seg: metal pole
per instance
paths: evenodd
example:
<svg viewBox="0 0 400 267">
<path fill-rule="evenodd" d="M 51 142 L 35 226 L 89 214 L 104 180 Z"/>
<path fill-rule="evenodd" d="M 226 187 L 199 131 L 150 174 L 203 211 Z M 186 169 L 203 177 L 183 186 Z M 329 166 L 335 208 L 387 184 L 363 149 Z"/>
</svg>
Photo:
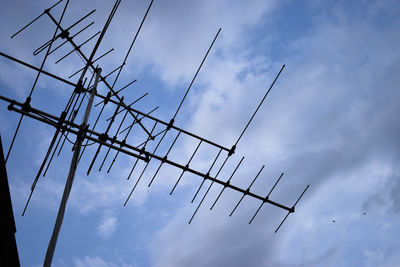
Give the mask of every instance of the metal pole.
<svg viewBox="0 0 400 267">
<path fill-rule="evenodd" d="M 79 158 L 82 143 L 85 137 L 85 131 L 87 127 L 87 124 L 97 87 L 97 84 L 99 80 L 101 70 L 99 67 L 96 71 L 96 75 L 94 87 L 92 89 L 90 98 L 84 116 L 82 123 L 80 127 L 80 132 L 77 136 L 76 144 L 73 156 L 71 161 L 69 173 L 67 179 L 64 190 L 57 216 L 52 235 L 49 243 L 44 262 L 43 266 L 50 267 L 55 249 L 58 236 L 62 223 L 65 211 L 66 205 L 72 186 L 78 162 L 78 156 Z"/>
</svg>

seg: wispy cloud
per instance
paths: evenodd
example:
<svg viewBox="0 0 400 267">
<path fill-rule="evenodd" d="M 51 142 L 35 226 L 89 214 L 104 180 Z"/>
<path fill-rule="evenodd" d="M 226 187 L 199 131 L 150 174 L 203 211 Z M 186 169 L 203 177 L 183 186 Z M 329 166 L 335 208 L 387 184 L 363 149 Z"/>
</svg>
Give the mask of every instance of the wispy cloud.
<svg viewBox="0 0 400 267">
<path fill-rule="evenodd" d="M 103 219 L 99 224 L 97 227 L 97 232 L 102 238 L 107 239 L 115 232 L 117 225 L 117 218 L 113 216 L 107 216 L 103 218 Z"/>
</svg>

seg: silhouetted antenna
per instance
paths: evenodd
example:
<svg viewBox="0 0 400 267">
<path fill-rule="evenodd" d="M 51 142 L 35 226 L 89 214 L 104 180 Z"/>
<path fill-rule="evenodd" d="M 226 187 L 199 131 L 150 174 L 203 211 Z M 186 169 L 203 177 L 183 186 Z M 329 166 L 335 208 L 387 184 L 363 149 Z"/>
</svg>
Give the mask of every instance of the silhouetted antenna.
<svg viewBox="0 0 400 267">
<path fill-rule="evenodd" d="M 129 180 L 139 161 L 145 163 L 124 203 L 126 205 L 146 171 L 151 161 L 158 161 L 158 167 L 149 182 L 148 187 L 154 182 L 163 165 L 168 165 L 180 170 L 180 175 L 171 190 L 171 196 L 185 173 L 192 174 L 203 179 L 190 202 L 194 202 L 206 181 L 210 182 L 188 223 L 191 223 L 205 199 L 214 183 L 223 187 L 209 209 L 212 210 L 226 189 L 241 193 L 241 197 L 229 215 L 233 214 L 246 195 L 262 202 L 251 219 L 251 223 L 266 202 L 288 212 L 275 231 L 277 232 L 290 214 L 295 211 L 295 207 L 308 188 L 308 185 L 291 208 L 270 199 L 271 194 L 283 176 L 283 172 L 265 197 L 251 192 L 252 187 L 264 168 L 263 165 L 246 189 L 233 185 L 232 179 L 245 158 L 242 157 L 227 180 L 219 177 L 228 160 L 235 154 L 236 147 L 277 80 L 285 66 L 283 65 L 232 147 L 224 146 L 179 127 L 175 126 L 175 120 L 220 32 L 219 28 L 196 71 L 175 112 L 168 122 L 151 115 L 159 106 L 146 113 L 133 105 L 149 94 L 147 92 L 129 104 L 124 103 L 125 97 L 119 94 L 134 83 L 136 79 L 117 90 L 114 89 L 150 10 L 153 0 L 149 4 L 139 26 L 121 63 L 111 67 L 112 71 L 105 75 L 101 75 L 101 68 L 95 63 L 115 49 L 110 49 L 98 57 L 97 52 L 108 28 L 115 15 L 121 1 L 116 0 L 102 29 L 77 46 L 74 39 L 95 23 L 90 23 L 71 35 L 70 31 L 96 11 L 94 9 L 67 27 L 61 25 L 69 1 L 67 0 L 59 20 L 54 18 L 50 11 L 62 1 L 53 5 L 14 34 L 11 38 L 16 36 L 44 15 L 46 15 L 56 27 L 53 37 L 34 51 L 34 56 L 46 50 L 41 66 L 37 67 L 0 52 L 1 56 L 27 67 L 37 72 L 35 81 L 24 103 L 0 95 L 0 99 L 9 103 L 8 109 L 21 115 L 12 139 L 6 159 L 8 159 L 24 116 L 32 118 L 55 128 L 55 131 L 43 160 L 30 188 L 30 193 L 22 214 L 24 216 L 41 173 L 45 176 L 53 160 L 57 150 L 60 155 L 66 141 L 72 144 L 73 155 L 68 176 L 53 232 L 47 251 L 44 266 L 50 266 L 71 188 L 73 183 L 75 172 L 87 146 L 96 144 L 97 147 L 86 172 L 89 176 L 103 146 L 107 149 L 98 171 L 101 171 L 110 153 L 115 153 L 107 170 L 109 173 L 120 153 L 136 159 L 127 178 Z M 61 114 L 57 116 L 31 106 L 32 95 L 41 73 L 61 82 L 73 90 Z M 57 60 L 56 64 L 66 59 L 74 52 L 82 59 L 84 66 L 71 75 L 69 79 L 80 73 L 75 83 L 43 69 L 48 56 L 67 44 L 73 48 Z M 196 146 L 189 159 L 185 159 L 183 164 L 169 158 L 177 141 L 188 137 Z M 205 173 L 190 166 L 195 156 L 203 145 L 209 146 L 216 155 Z M 93 106 L 100 106 L 93 127 L 89 127 L 88 119 Z M 80 48 L 98 37 L 88 57 Z M 81 124 L 75 122 L 86 99 L 88 99 Z M 107 104 L 111 105 L 112 117 L 104 118 L 105 108 Z M 97 92 L 97 88 L 101 83 L 109 91 L 104 95 Z M 97 130 L 99 119 L 104 119 L 106 126 L 104 131 Z M 106 79 L 115 73 L 116 77 L 111 84 Z M 59 39 L 64 40 L 53 49 L 52 45 Z M 214 176 L 211 173 L 216 165 L 219 166 Z M 223 160 L 220 166 L 216 163 L 221 156 Z M 143 124 L 144 119 L 146 125 L 151 127 L 150 131 Z M 136 124 L 135 135 L 131 134 Z M 70 136 L 76 137 L 75 142 Z M 124 116 L 117 116 L 123 112 Z M 162 142 L 170 142 L 162 145 Z M 151 151 L 147 148 L 149 144 Z"/>
</svg>

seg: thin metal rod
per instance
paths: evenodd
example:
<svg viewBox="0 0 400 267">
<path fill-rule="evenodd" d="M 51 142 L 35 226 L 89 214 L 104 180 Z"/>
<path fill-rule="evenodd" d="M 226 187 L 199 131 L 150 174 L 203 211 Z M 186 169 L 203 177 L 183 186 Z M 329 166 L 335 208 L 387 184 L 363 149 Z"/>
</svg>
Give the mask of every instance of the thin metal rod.
<svg viewBox="0 0 400 267">
<path fill-rule="evenodd" d="M 125 207 L 130 198 L 137 185 L 142 177 L 147 168 L 148 167 L 151 160 L 151 156 L 149 160 L 146 164 L 135 184 L 127 198 L 124 204 Z M 157 150 L 159 146 L 168 132 L 169 131 L 165 131 L 161 138 L 154 149 L 152 154 L 154 154 Z"/>
<path fill-rule="evenodd" d="M 52 149 L 60 131 L 57 129 L 50 144 L 44 159 L 33 182 L 31 186 L 31 191 L 22 213 L 22 215 L 23 217 L 25 213 L 28 206 L 30 202 L 31 197 L 33 193 L 39 178 L 44 167 L 46 163 L 48 156 L 49 156 Z"/>
<path fill-rule="evenodd" d="M 213 167 L 219 156 L 222 151 L 222 149 L 220 149 L 218 153 L 210 167 L 206 175 L 209 175 Z M 206 179 L 203 179 L 202 183 L 200 185 L 191 201 L 191 203 L 193 203 L 198 194 Z"/>
<path fill-rule="evenodd" d="M 229 216 L 232 216 L 235 211 L 245 196 L 247 192 L 249 192 L 251 187 L 258 177 L 262 171 L 264 169 L 265 165 L 263 165 L 260 170 L 255 177 L 249 186 L 246 191 L 246 193 L 244 193 L 232 211 Z"/>
<path fill-rule="evenodd" d="M 11 151 L 13 147 L 17 134 L 19 131 L 20 126 L 23 118 L 23 115 L 21 115 L 15 131 L 14 130 L 14 134 L 9 148 L 7 154 L 5 161 L 5 163 L 6 165 Z"/>
<path fill-rule="evenodd" d="M 191 223 L 197 212 L 204 200 L 211 188 L 214 183 L 214 180 L 212 180 L 207 190 L 203 196 L 195 211 L 192 216 L 189 222 L 189 224 Z M 224 166 L 227 161 L 229 157 L 229 155 L 228 155 L 223 163 L 220 168 L 215 177 L 216 178 L 217 178 L 220 172 Z"/>
<path fill-rule="evenodd" d="M 117 137 L 118 133 L 124 122 L 128 113 L 128 111 L 126 111 L 117 129 L 113 138 L 113 139 L 117 139 Z M 112 148 L 108 148 L 108 149 L 104 158 L 99 168 L 99 170 L 100 172 L 108 156 L 111 149 Z"/>
<path fill-rule="evenodd" d="M 133 166 L 127 178 L 127 180 L 129 180 L 137 164 L 139 159 L 136 159 L 136 161 Z M 151 136 L 157 124 L 157 122 L 155 122 L 151 130 L 150 135 Z M 150 139 L 149 137 L 144 143 L 144 145 L 142 149 L 145 150 L 147 144 Z"/>
<path fill-rule="evenodd" d="M 185 93 L 185 94 L 180 103 L 173 117 L 174 120 L 176 117 L 183 103 L 191 88 L 200 70 L 208 55 L 213 45 L 219 34 L 221 30 L 221 28 L 219 28 L 219 29 L 213 40 L 206 53 L 194 76 L 188 88 Z"/>
<path fill-rule="evenodd" d="M 114 88 L 115 85 L 119 77 L 121 72 L 122 72 L 123 66 L 125 66 L 127 59 L 136 40 L 140 31 L 147 16 L 152 5 L 153 1 L 154 0 L 151 0 L 151 1 L 142 20 L 138 29 L 134 37 L 128 50 L 122 63 L 118 73 L 111 87 Z"/>
<path fill-rule="evenodd" d="M 13 38 L 18 34 L 24 30 L 32 24 L 42 16 L 45 14 L 45 10 L 44 12 L 30 22 L 25 26 L 18 31 L 9 38 Z M 50 10 L 54 7 L 56 6 L 64 0 L 61 0 L 59 1 L 49 8 L 48 10 Z"/>
<path fill-rule="evenodd" d="M 268 90 L 257 107 L 255 111 L 246 125 L 236 142 L 235 145 L 236 146 L 241 138 L 245 132 L 256 114 L 263 103 L 265 99 L 268 95 L 270 91 L 274 85 L 284 68 L 286 66 L 284 65 L 283 65 L 279 72 L 270 86 Z"/>
<path fill-rule="evenodd" d="M 291 212 L 288 212 L 284 218 L 275 231 L 276 234 L 277 232 L 286 220 L 289 215 Z"/>
<path fill-rule="evenodd" d="M 122 68 L 123 65 L 121 65 L 119 66 L 113 70 L 103 77 L 105 79 L 106 79 L 111 75 L 118 70 Z"/>
<path fill-rule="evenodd" d="M 89 175 L 94 163 L 95 162 L 98 155 L 102 146 L 102 144 L 99 144 L 99 145 L 96 152 L 94 157 L 93 158 L 91 163 L 87 172 L 87 175 Z M 120 105 L 118 105 L 115 110 L 113 118 L 108 125 L 108 126 L 104 134 L 106 137 L 108 133 L 108 132 L 110 129 L 112 124 L 113 124 L 115 117 L 115 115 L 118 111 L 120 107 Z M 122 101 L 124 97 L 122 97 L 121 99 Z"/>
<path fill-rule="evenodd" d="M 244 155 L 234 170 L 227 182 L 227 184 L 229 184 L 233 176 L 239 167 L 242 162 L 244 158 Z M 226 187 L 225 185 L 220 192 L 218 196 L 210 208 L 211 211 L 215 205 L 224 191 Z"/>
<path fill-rule="evenodd" d="M 30 68 L 46 75 L 63 82 L 74 87 L 76 87 L 76 84 L 73 83 L 60 77 L 48 72 L 34 66 L 17 59 L 4 53 L 0 52 L 0 56 L 2 56 L 9 59 L 14 61 L 20 64 Z"/>
<path fill-rule="evenodd" d="M 166 160 L 167 158 L 167 157 L 172 148 L 176 142 L 181 132 L 178 132 L 178 133 L 175 138 L 164 157 Z M 150 187 L 155 178 L 164 162 L 162 160 L 157 170 L 153 176 L 149 184 L 148 183 L 148 187 Z"/>
<path fill-rule="evenodd" d="M 77 137 L 76 144 L 76 148 L 73 155 L 71 162 L 70 169 L 67 180 L 65 186 L 64 191 L 58 212 L 52 235 L 47 249 L 46 256 L 44 262 L 44 266 L 51 266 L 52 260 L 58 237 L 61 228 L 68 199 L 73 183 L 78 162 L 77 161 L 79 156 L 82 143 L 85 137 L 85 131 L 92 106 L 98 81 L 99 81 L 99 75 L 102 69 L 98 69 L 96 77 L 95 86 L 92 90 L 92 93 L 87 106 L 83 120 L 81 126 L 81 133 Z"/>
<path fill-rule="evenodd" d="M 74 23 L 69 27 L 65 30 L 68 31 L 74 27 L 85 19 L 89 16 L 95 12 L 96 12 L 96 9 L 94 9 Z"/>
<path fill-rule="evenodd" d="M 201 139 L 197 146 L 195 150 L 192 154 L 192 155 L 189 160 L 185 167 L 189 167 L 189 165 L 191 162 L 193 158 L 197 152 L 202 142 L 202 141 Z M 182 170 L 181 174 L 178 179 L 171 191 L 170 194 L 171 196 L 173 192 L 180 181 L 182 177 L 186 170 L 184 170 L 186 169 Z"/>
<path fill-rule="evenodd" d="M 265 202 L 262 202 L 260 206 L 259 206 L 257 210 L 249 222 L 250 225 L 260 210 L 262 206 L 263 206 Z"/>
<path fill-rule="evenodd" d="M 275 183 L 273 187 L 271 189 L 267 196 L 267 199 L 269 197 L 273 190 L 276 186 L 282 177 L 284 173 L 281 173 L 280 177 L 278 179 Z"/>
</svg>

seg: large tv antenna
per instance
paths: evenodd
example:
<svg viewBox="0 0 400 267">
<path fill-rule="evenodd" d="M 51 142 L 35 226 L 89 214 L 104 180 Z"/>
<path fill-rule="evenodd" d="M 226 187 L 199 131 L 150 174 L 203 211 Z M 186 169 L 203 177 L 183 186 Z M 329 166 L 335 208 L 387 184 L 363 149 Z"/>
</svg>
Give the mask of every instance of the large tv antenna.
<svg viewBox="0 0 400 267">
<path fill-rule="evenodd" d="M 170 165 L 182 171 L 170 193 L 173 193 L 185 173 L 191 173 L 203 180 L 191 201 L 194 202 L 206 180 L 211 181 L 189 221 L 190 225 L 214 183 L 223 186 L 210 209 L 214 207 L 227 188 L 243 194 L 228 216 L 232 215 L 246 196 L 259 200 L 261 204 L 249 221 L 249 225 L 266 202 L 288 212 L 275 231 L 277 232 L 290 214 L 294 212 L 297 204 L 309 187 L 305 188 L 291 207 L 286 206 L 271 199 L 271 194 L 283 176 L 283 172 L 265 196 L 252 193 L 251 188 L 264 169 L 263 165 L 246 188 L 235 186 L 231 181 L 244 158 L 243 156 L 227 180 L 218 177 L 226 163 L 234 154 L 237 146 L 286 65 L 282 66 L 234 144 L 230 148 L 219 144 L 176 126 L 175 120 L 201 68 L 221 30 L 218 30 L 177 108 L 175 113 L 168 122 L 151 115 L 158 107 L 146 112 L 135 108 L 134 104 L 141 100 L 147 93 L 131 101 L 127 101 L 122 95 L 124 90 L 133 84 L 135 80 L 116 90 L 117 82 L 154 1 L 149 2 L 147 9 L 121 64 L 107 74 L 103 74 L 97 62 L 114 50 L 111 49 L 96 58 L 98 50 L 105 34 L 122 0 L 116 0 L 102 30 L 90 36 L 83 42 L 78 44 L 74 38 L 92 26 L 93 21 L 79 30 L 75 29 L 96 11 L 94 10 L 69 25 L 64 25 L 63 19 L 70 0 L 66 0 L 60 17 L 55 19 L 53 9 L 60 7 L 60 0 L 15 33 L 12 39 L 42 17 L 47 17 L 56 27 L 51 39 L 32 52 L 34 56 L 44 53 L 44 58 L 39 68 L 9 55 L 0 52 L 1 56 L 36 71 L 36 78 L 24 103 L 0 95 L 0 99 L 9 103 L 8 109 L 21 114 L 6 156 L 6 163 L 9 157 L 24 117 L 29 117 L 54 127 L 55 131 L 43 161 L 32 184 L 29 196 L 22 214 L 25 214 L 40 176 L 46 174 L 56 154 L 59 155 L 66 141 L 73 143 L 73 154 L 62 198 L 44 262 L 44 266 L 50 266 L 63 219 L 66 206 L 78 164 L 88 145 L 97 145 L 97 149 L 87 169 L 88 176 L 91 172 L 102 148 L 108 149 L 101 162 L 99 170 L 103 168 L 108 156 L 112 150 L 115 154 L 107 170 L 108 173 L 121 153 L 136 158 L 128 177 L 128 181 L 140 160 L 146 163 L 126 199 L 124 206 L 128 202 L 149 165 L 150 161 L 158 161 L 159 165 L 148 185 L 150 187 L 163 165 Z M 59 116 L 47 113 L 31 105 L 31 100 L 38 81 L 43 74 L 59 81 L 73 90 L 63 110 Z M 54 62 L 60 63 L 73 53 L 77 53 L 84 62 L 84 66 L 65 79 L 44 69 L 49 56 L 68 43 L 73 49 Z M 180 136 L 193 139 L 197 144 L 189 159 L 183 163 L 169 159 L 168 156 Z M 215 158 L 211 158 L 209 168 L 203 171 L 190 166 L 200 147 L 205 145 L 215 148 L 218 152 Z M 112 116 L 106 119 L 106 128 L 100 131 L 96 128 L 100 119 L 104 117 L 105 105 L 113 106 L 114 111 Z M 165 153 L 159 153 L 159 148 L 167 134 L 174 136 Z M 89 125 L 89 116 L 94 107 L 100 107 L 93 125 Z M 98 38 L 88 56 L 81 47 Z M 99 93 L 97 89 L 100 84 L 109 90 L 106 95 Z M 141 131 L 141 135 L 130 135 L 134 127 Z M 83 116 L 80 124 L 75 121 L 79 113 Z M 221 165 L 217 168 L 216 163 L 220 156 L 223 160 Z M 156 145 L 151 150 L 147 148 L 150 143 Z M 112 125 L 118 125 L 116 131 L 112 131 Z M 116 74 L 114 80 L 110 80 L 111 75 Z M 85 109 L 83 102 L 88 99 Z M 142 134 L 146 137 L 138 140 Z M 94 105 L 95 100 L 101 101 Z M 76 138 L 71 141 L 71 135 Z"/>
</svg>

